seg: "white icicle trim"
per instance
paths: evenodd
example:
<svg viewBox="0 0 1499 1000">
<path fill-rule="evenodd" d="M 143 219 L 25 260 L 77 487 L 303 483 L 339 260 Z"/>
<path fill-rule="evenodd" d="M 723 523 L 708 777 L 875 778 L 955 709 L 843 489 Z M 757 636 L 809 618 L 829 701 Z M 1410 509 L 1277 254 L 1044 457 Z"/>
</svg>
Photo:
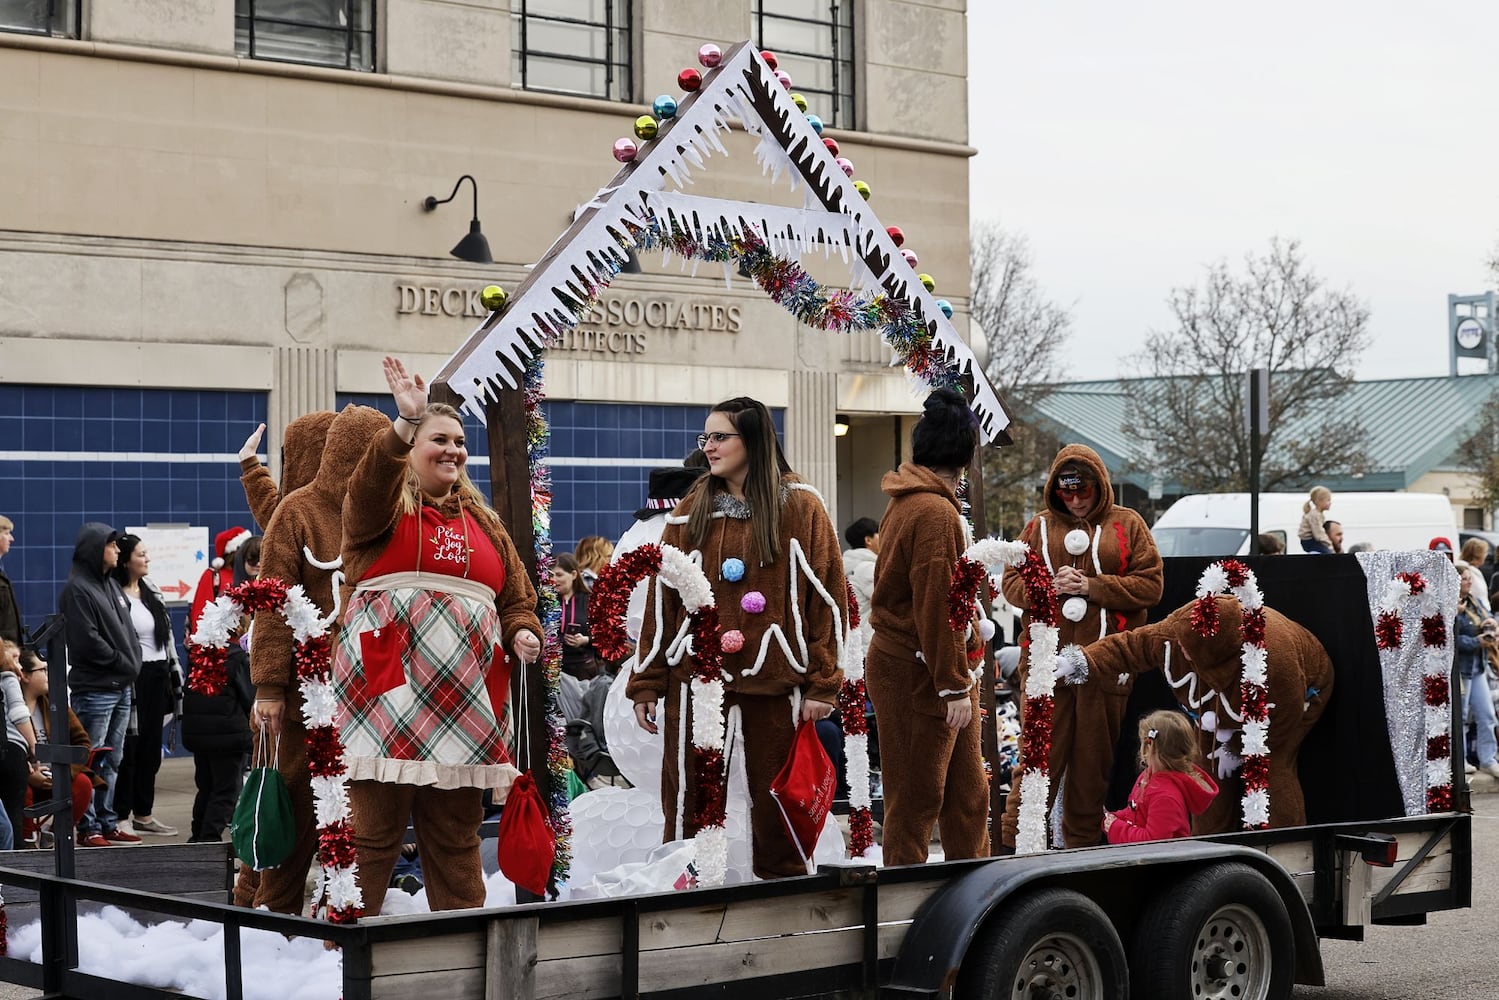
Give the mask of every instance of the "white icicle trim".
<svg viewBox="0 0 1499 1000">
<path fill-rule="evenodd" d="M 1196 590 L 1196 597 L 1201 598 L 1221 593 L 1228 588 L 1228 581 L 1226 572 L 1220 563 L 1213 563 L 1203 572 Z"/>
<path fill-rule="evenodd" d="M 1426 761 L 1426 777 L 1428 787 L 1439 787 L 1450 784 L 1451 776 L 1452 760 L 1450 756 Z"/>
<path fill-rule="evenodd" d="M 1053 695 L 1055 688 L 1059 633 L 1057 628 L 1040 623 L 1032 623 L 1029 628 L 1031 641 L 1030 658 L 1030 667 L 1026 681 L 1025 697 L 1032 698 Z"/>
<path fill-rule="evenodd" d="M 720 680 L 704 681 L 696 677 L 690 681 L 692 702 L 692 743 L 698 749 L 722 750 L 724 746 L 724 725 L 723 720 L 724 686 Z"/>
<path fill-rule="evenodd" d="M 322 726 L 334 725 L 336 720 L 337 702 L 334 687 L 326 677 L 315 678 L 303 678 L 300 683 L 303 702 L 302 711 L 305 725 L 310 729 Z"/>
<path fill-rule="evenodd" d="M 326 826 L 336 822 L 348 820 L 351 816 L 346 784 L 343 776 L 313 776 L 311 780 L 317 825 Z"/>
<path fill-rule="evenodd" d="M 869 808 L 873 802 L 870 785 L 870 765 L 867 734 L 845 736 L 846 779 L 849 787 L 849 805 L 854 808 Z"/>
<path fill-rule="evenodd" d="M 1246 826 L 1252 827 L 1265 825 L 1269 823 L 1269 800 L 1268 791 L 1261 789 L 1246 793 L 1243 798 L 1243 819 Z"/>
<path fill-rule="evenodd" d="M 1242 680 L 1247 683 L 1260 687 L 1266 687 L 1268 678 L 1267 669 L 1267 653 L 1266 648 L 1245 643 L 1241 647 L 1241 660 L 1243 669 Z"/>
<path fill-rule="evenodd" d="M 716 887 L 724 883 L 728 865 L 728 843 L 726 829 L 721 825 L 700 829 L 694 839 L 695 851 L 698 873 L 698 886 L 703 887 Z"/>
<path fill-rule="evenodd" d="M 1268 754 L 1268 747 L 1267 742 L 1269 725 L 1268 721 L 1244 721 L 1242 735 L 1242 751 L 1244 756 L 1262 756 Z"/>
<path fill-rule="evenodd" d="M 1016 841 L 1016 854 L 1040 853 L 1045 851 L 1047 846 L 1046 828 L 1047 824 L 1046 808 L 1050 785 L 1049 774 L 1043 769 L 1032 768 L 1023 772 L 1020 785 L 1021 804 L 1019 808 Z"/>
</svg>

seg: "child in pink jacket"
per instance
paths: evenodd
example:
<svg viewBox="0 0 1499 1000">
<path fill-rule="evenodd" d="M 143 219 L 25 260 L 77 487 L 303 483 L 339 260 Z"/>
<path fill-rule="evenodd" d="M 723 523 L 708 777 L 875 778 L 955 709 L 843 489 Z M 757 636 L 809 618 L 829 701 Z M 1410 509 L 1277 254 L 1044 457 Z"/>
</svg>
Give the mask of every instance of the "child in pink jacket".
<svg viewBox="0 0 1499 1000">
<path fill-rule="evenodd" d="M 1128 806 L 1114 813 L 1106 813 L 1101 826 L 1111 844 L 1179 838 L 1189 836 L 1192 816 L 1202 813 L 1217 795 L 1218 788 L 1211 776 L 1198 765 L 1199 754 L 1196 732 L 1188 716 L 1176 710 L 1158 710 L 1142 718 L 1139 724 L 1140 760 L 1144 768 L 1132 790 Z"/>
</svg>

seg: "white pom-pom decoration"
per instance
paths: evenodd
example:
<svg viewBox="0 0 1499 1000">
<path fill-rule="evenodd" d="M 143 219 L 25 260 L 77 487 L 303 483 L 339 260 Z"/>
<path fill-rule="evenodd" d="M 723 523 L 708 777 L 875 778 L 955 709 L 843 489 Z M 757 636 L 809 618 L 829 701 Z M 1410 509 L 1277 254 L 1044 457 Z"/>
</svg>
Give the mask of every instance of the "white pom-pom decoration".
<svg viewBox="0 0 1499 1000">
<path fill-rule="evenodd" d="M 1067 599 L 1063 604 L 1061 609 L 1063 617 L 1072 622 L 1079 622 L 1087 614 L 1088 604 L 1084 597 L 1074 596 Z"/>
<path fill-rule="evenodd" d="M 1212 710 L 1203 711 L 1200 721 L 1200 728 L 1204 731 L 1211 732 L 1217 729 L 1217 714 Z"/>
<path fill-rule="evenodd" d="M 1064 546 L 1067 552 L 1074 556 L 1078 556 L 1088 551 L 1090 544 L 1090 538 L 1087 532 L 1081 529 L 1072 529 L 1064 536 Z"/>
<path fill-rule="evenodd" d="M 979 630 L 981 638 L 987 643 L 993 639 L 996 633 L 996 625 L 992 620 L 985 618 L 980 620 L 979 625 Z"/>
</svg>

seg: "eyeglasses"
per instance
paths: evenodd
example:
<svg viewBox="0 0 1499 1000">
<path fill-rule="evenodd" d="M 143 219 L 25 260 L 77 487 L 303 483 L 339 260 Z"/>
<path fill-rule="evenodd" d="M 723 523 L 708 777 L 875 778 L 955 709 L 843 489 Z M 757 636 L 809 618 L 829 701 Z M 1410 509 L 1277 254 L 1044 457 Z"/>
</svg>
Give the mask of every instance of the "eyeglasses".
<svg viewBox="0 0 1499 1000">
<path fill-rule="evenodd" d="M 737 433 L 714 432 L 699 434 L 695 440 L 699 449 L 704 449 L 710 443 L 721 445 L 731 438 L 737 438 L 742 436 Z"/>
<path fill-rule="evenodd" d="M 1095 489 L 1094 485 L 1085 483 L 1074 487 L 1058 486 L 1056 492 L 1060 495 L 1074 497 L 1084 500 L 1090 499 L 1094 495 Z"/>
</svg>

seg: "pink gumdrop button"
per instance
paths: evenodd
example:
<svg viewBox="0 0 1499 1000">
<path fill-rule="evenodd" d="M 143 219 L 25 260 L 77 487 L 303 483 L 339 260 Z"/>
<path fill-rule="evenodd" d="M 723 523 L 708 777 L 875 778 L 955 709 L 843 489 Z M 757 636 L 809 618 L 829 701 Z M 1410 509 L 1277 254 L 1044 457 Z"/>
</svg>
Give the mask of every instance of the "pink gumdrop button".
<svg viewBox="0 0 1499 1000">
<path fill-rule="evenodd" d="M 766 599 L 760 591 L 752 591 L 743 595 L 740 602 L 742 610 L 751 614 L 758 614 L 764 612 L 766 605 Z"/>
<path fill-rule="evenodd" d="M 722 648 L 725 653 L 736 653 L 742 649 L 744 645 L 744 637 L 742 632 L 736 629 L 725 632 L 721 637 L 721 644 Z"/>
</svg>

